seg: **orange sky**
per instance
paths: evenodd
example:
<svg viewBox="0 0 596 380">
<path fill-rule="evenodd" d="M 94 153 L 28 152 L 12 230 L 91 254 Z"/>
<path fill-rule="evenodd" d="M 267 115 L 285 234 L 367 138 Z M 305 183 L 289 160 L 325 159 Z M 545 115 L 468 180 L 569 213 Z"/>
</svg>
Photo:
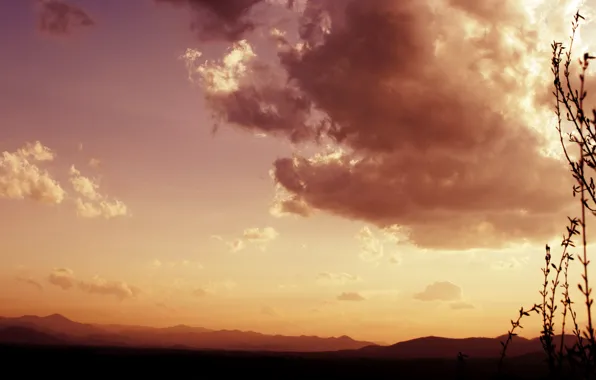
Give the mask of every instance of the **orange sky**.
<svg viewBox="0 0 596 380">
<path fill-rule="evenodd" d="M 581 2 L 476 0 L 408 1 L 296 1 L 294 11 L 263 1 L 244 14 L 235 0 L 221 0 L 222 8 L 205 9 L 205 1 L 143 0 L 119 1 L 71 0 L 66 7 L 27 1 L 0 3 L 0 46 L 8 47 L 0 63 L 0 214 L 0 315 L 61 313 L 83 322 L 165 325 L 185 324 L 214 328 L 233 328 L 285 334 L 348 335 L 360 339 L 389 342 L 425 335 L 460 336 L 496 336 L 506 332 L 519 307 L 538 301 L 545 242 L 557 247 L 567 219 L 575 210 L 567 175 L 555 137 L 550 92 L 550 42 L 567 39 L 569 22 Z M 578 52 L 588 47 L 594 26 L 587 24 L 581 32 Z M 584 5 L 582 13 L 590 20 L 593 11 Z M 524 333 L 538 334 L 537 324 Z"/>
</svg>

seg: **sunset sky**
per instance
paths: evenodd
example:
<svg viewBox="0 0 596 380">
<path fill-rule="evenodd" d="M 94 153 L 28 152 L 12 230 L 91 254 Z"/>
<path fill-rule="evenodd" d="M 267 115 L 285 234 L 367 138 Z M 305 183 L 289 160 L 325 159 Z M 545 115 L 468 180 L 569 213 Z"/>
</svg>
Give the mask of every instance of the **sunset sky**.
<svg viewBox="0 0 596 380">
<path fill-rule="evenodd" d="M 545 242 L 557 253 L 568 216 L 575 216 L 577 206 L 555 132 L 550 68 L 551 41 L 567 41 L 572 16 L 580 6 L 586 18 L 574 51 L 589 50 L 596 28 L 589 23 L 596 11 L 576 0 L 296 0 L 290 10 L 282 1 L 208 0 L 89 0 L 51 1 L 13 0 L 0 2 L 0 310 L 3 316 L 62 314 L 76 321 L 164 326 L 181 324 L 294 335 L 347 336 L 386 343 L 421 336 L 497 336 L 506 332 L 519 307 L 538 302 Z M 538 335 L 538 325 L 526 327 L 525 335 Z"/>
</svg>

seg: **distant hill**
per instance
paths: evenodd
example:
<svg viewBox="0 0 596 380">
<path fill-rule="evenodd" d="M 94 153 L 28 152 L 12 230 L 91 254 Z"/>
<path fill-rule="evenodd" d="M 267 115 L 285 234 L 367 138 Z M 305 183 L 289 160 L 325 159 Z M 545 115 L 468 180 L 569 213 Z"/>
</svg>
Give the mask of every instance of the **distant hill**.
<svg viewBox="0 0 596 380">
<path fill-rule="evenodd" d="M 501 350 L 501 341 L 506 340 L 506 336 L 491 338 L 481 337 L 458 339 L 431 336 L 409 340 L 386 346 L 355 340 L 347 336 L 325 338 L 314 336 L 295 336 L 269 335 L 251 331 L 229 330 L 212 330 L 200 327 L 181 325 L 163 328 L 120 325 L 95 325 L 76 322 L 57 314 L 44 317 L 34 316 L 25 316 L 14 318 L 0 318 L 0 343 L 42 344 L 160 348 L 242 351 L 293 352 L 310 353 L 314 355 L 322 354 L 340 357 L 421 359 L 434 358 L 454 358 L 460 352 L 474 358 L 490 358 L 499 357 Z M 530 339 L 515 337 L 506 354 L 510 357 L 538 354 L 543 351 L 539 338 Z M 573 342 L 573 337 L 567 337 L 567 346 Z M 555 337 L 555 344 L 559 343 L 560 337 Z"/>
<path fill-rule="evenodd" d="M 422 358 L 454 358 L 461 352 L 475 358 L 486 358 L 499 357 L 502 349 L 501 342 L 506 341 L 507 335 L 495 338 L 485 338 L 479 337 L 458 339 L 429 336 L 401 342 L 388 346 L 368 346 L 360 349 L 353 355 L 369 357 L 401 358 L 405 359 Z M 509 345 L 507 351 L 507 357 L 541 354 L 543 349 L 539 338 L 528 339 L 516 336 Z M 575 338 L 571 336 L 566 336 L 565 345 L 569 346 L 573 344 Z M 559 346 L 560 336 L 554 336 L 554 345 Z"/>
<path fill-rule="evenodd" d="M 103 330 L 92 325 L 75 322 L 59 314 L 55 314 L 44 317 L 29 315 L 27 315 L 15 318 L 0 318 L 0 327 L 5 326 L 20 326 L 44 332 L 65 334 L 66 335 L 76 337 L 85 337 L 90 335 L 103 333 Z"/>
<path fill-rule="evenodd" d="M 10 326 L 8 327 L 0 327 L 0 342 L 7 344 L 45 345 L 63 345 L 69 343 L 65 340 L 59 338 L 55 336 L 32 329 L 26 327 L 16 326 Z"/>
<path fill-rule="evenodd" d="M 25 316 L 14 318 L 0 318 L 0 329 L 10 327 L 20 327 L 32 332 L 42 333 L 47 337 L 54 337 L 56 344 L 71 344 L 84 345 L 146 347 L 205 349 L 252 351 L 307 352 L 317 352 L 347 350 L 353 350 L 372 345 L 371 342 L 356 341 L 347 336 L 327 338 L 312 336 L 293 336 L 271 335 L 248 331 L 230 330 L 222 330 L 216 331 L 203 328 L 180 325 L 163 328 L 117 325 L 94 325 L 75 322 L 61 315 L 55 314 L 46 317 L 32 316 Z M 0 335 L 0 343 L 9 342 Z"/>
</svg>

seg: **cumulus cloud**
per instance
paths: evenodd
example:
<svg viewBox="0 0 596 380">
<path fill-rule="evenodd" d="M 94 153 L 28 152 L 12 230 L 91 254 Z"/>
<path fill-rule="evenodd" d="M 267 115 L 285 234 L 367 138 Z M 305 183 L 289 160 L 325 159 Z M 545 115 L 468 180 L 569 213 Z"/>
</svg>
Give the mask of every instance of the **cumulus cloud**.
<svg viewBox="0 0 596 380">
<path fill-rule="evenodd" d="M 208 293 L 205 289 L 201 288 L 195 288 L 197 289 L 193 290 L 192 295 L 196 297 L 203 297 L 207 295 Z"/>
<path fill-rule="evenodd" d="M 121 300 L 129 298 L 133 298 L 140 294 L 141 291 L 138 287 L 130 285 L 122 281 L 117 281 L 107 280 L 96 275 L 91 281 L 80 280 L 75 277 L 73 271 L 67 268 L 56 268 L 49 275 L 48 280 L 51 284 L 67 290 L 75 287 L 84 292 L 92 294 L 107 295 L 115 296 L 117 298 Z"/>
<path fill-rule="evenodd" d="M 207 105 L 212 109 L 215 120 L 215 129 L 221 122 L 231 124 L 255 135 L 262 134 L 285 137 L 295 142 L 304 141 L 315 137 L 314 133 L 309 127 L 312 123 L 309 119 L 312 107 L 310 101 L 300 94 L 299 90 L 285 79 L 283 75 L 278 75 L 269 64 L 258 59 L 253 47 L 244 39 L 233 44 L 230 50 L 220 62 L 201 61 L 202 52 L 190 49 L 182 56 L 185 62 L 191 79 L 202 85 Z M 285 207 L 305 211 L 299 199 L 294 202 L 289 202 Z M 288 212 L 282 208 L 279 212 Z"/>
<path fill-rule="evenodd" d="M 316 282 L 321 285 L 333 285 L 331 286 L 340 285 L 344 285 L 350 283 L 359 282 L 363 280 L 358 276 L 347 273 L 340 273 L 320 272 L 316 278 Z"/>
<path fill-rule="evenodd" d="M 460 287 L 450 282 L 444 281 L 440 282 L 436 282 L 427 286 L 423 291 L 415 294 L 414 298 L 421 301 L 459 301 L 462 297 L 462 291 Z"/>
<path fill-rule="evenodd" d="M 18 150 L 19 155 L 26 158 L 30 158 L 35 161 L 52 161 L 56 156 L 55 152 L 46 146 L 42 145 L 40 141 L 36 141 L 33 143 L 27 142 L 24 147 L 23 147 Z"/>
<path fill-rule="evenodd" d="M 75 192 L 80 196 L 76 198 L 76 206 L 77 214 L 82 217 L 91 218 L 103 217 L 109 219 L 120 216 L 125 216 L 129 214 L 128 208 L 122 201 L 115 199 L 111 199 L 99 192 L 99 185 L 96 180 L 90 178 L 82 175 L 80 171 L 73 165 L 70 169 L 70 182 Z"/>
<path fill-rule="evenodd" d="M 544 178 L 568 178 L 566 164 L 556 156 L 545 154 L 548 144 L 538 124 L 549 126 L 551 112 L 549 67 L 553 22 L 546 23 L 538 16 L 549 13 L 568 26 L 563 5 L 538 5 L 541 3 L 452 0 L 437 2 L 414 0 L 393 1 L 309 0 L 300 16 L 297 44 L 285 39 L 282 32 L 274 35 L 279 46 L 279 65 L 274 67 L 260 59 L 247 42 L 237 42 L 216 70 L 234 74 L 234 86 L 216 87 L 203 80 L 207 102 L 217 118 L 236 128 L 275 136 L 309 146 L 327 141 L 335 152 L 310 156 L 297 152 L 294 157 L 278 158 L 272 166 L 276 183 L 286 192 L 288 203 L 275 201 L 274 212 L 308 215 L 317 210 L 383 227 L 397 225 L 408 231 L 409 241 L 423 248 L 456 249 L 503 246 L 514 242 L 547 240 L 556 234 L 570 207 L 568 180 L 544 183 Z M 224 63 L 232 57 L 243 64 L 241 72 Z M 192 67 L 201 74 L 217 67 L 198 63 Z"/>
<path fill-rule="evenodd" d="M 42 31 L 52 35 L 68 35 L 72 33 L 74 29 L 82 27 L 88 27 L 96 24 L 89 14 L 82 9 L 65 1 L 59 0 L 39 0 L 39 29 Z"/>
<path fill-rule="evenodd" d="M 67 290 L 75 286 L 76 282 L 74 276 L 73 271 L 67 268 L 56 268 L 49 274 L 48 280 L 51 284 L 59 287 L 63 289 L 63 290 Z"/>
<path fill-rule="evenodd" d="M 22 283 L 33 287 L 39 291 L 43 291 L 43 285 L 41 284 L 36 280 L 32 278 L 28 277 L 22 277 L 20 276 L 16 278 L 17 281 Z"/>
<path fill-rule="evenodd" d="M 37 141 L 34 143 L 28 143 L 23 147 L 14 152 L 3 151 L 0 157 L 0 197 L 12 199 L 29 199 L 51 204 L 59 204 L 64 200 L 66 193 L 57 181 L 45 170 L 39 167 L 37 162 L 50 161 L 54 159 L 55 153 Z"/>
<path fill-rule="evenodd" d="M 344 292 L 337 296 L 337 300 L 342 301 L 364 301 L 365 299 L 363 296 L 356 292 Z"/>
</svg>

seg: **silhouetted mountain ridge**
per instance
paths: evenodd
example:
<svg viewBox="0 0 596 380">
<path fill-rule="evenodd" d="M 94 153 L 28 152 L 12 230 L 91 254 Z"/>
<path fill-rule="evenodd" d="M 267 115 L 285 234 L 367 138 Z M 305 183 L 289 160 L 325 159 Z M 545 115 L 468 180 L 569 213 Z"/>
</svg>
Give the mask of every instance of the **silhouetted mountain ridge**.
<svg viewBox="0 0 596 380">
<path fill-rule="evenodd" d="M 252 331 L 228 330 L 215 330 L 184 325 L 178 325 L 164 328 L 118 325 L 97 325 L 78 323 L 58 314 L 43 317 L 35 316 L 25 316 L 13 318 L 0 318 L 0 343 L 75 345 L 129 347 L 144 347 L 213 350 L 321 353 L 326 355 L 352 357 L 416 359 L 421 358 L 455 358 L 460 351 L 474 358 L 498 357 L 501 350 L 501 342 L 507 340 L 507 334 L 496 338 L 479 337 L 461 338 L 449 338 L 433 336 L 422 337 L 384 346 L 357 340 L 345 335 L 327 338 L 303 335 L 299 336 L 269 335 Z M 529 339 L 515 336 L 508 349 L 508 357 L 541 354 L 542 348 L 539 338 Z M 566 345 L 572 344 L 574 337 L 566 337 Z M 554 342 L 558 345 L 561 337 L 555 337 Z"/>
<path fill-rule="evenodd" d="M 46 344 L 47 336 L 56 337 L 58 343 L 84 345 L 147 347 L 171 347 L 197 349 L 235 350 L 296 352 L 320 352 L 358 349 L 374 343 L 368 342 L 360 342 L 346 336 L 326 338 L 314 336 L 295 336 L 269 335 L 251 331 L 229 330 L 212 330 L 200 327 L 181 325 L 162 328 L 119 325 L 97 325 L 78 323 L 58 314 L 54 314 L 45 317 L 33 316 L 25 316 L 13 318 L 0 318 L 0 330 L 12 327 L 19 327 L 27 329 L 22 331 L 23 336 L 29 331 L 30 338 L 27 343 L 35 344 L 37 339 L 42 344 Z M 0 335 L 0 342 L 12 342 L 3 340 Z M 37 333 L 43 333 L 44 339 Z"/>
</svg>

